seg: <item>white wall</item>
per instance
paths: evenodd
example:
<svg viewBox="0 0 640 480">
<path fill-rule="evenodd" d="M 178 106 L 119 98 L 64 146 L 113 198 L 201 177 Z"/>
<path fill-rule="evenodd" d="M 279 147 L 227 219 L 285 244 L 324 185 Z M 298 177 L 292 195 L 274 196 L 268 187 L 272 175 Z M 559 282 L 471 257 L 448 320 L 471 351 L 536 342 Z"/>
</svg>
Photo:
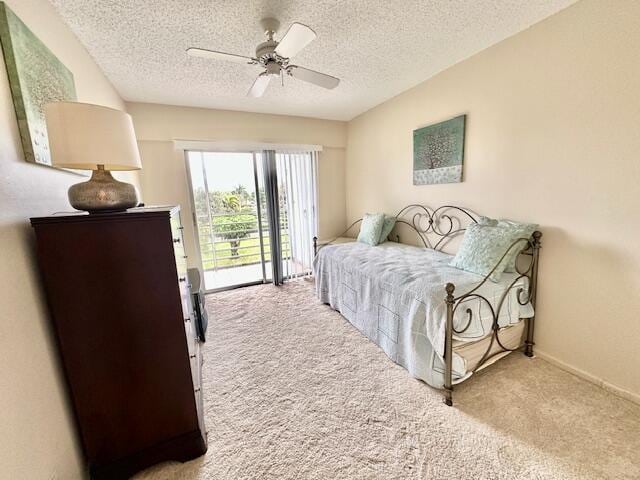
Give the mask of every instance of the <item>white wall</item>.
<svg viewBox="0 0 640 480">
<path fill-rule="evenodd" d="M 0 67 L 0 479 L 49 479 L 55 473 L 59 479 L 73 479 L 82 477 L 82 467 L 60 371 L 57 362 L 57 353 L 48 324 L 47 314 L 33 250 L 34 236 L 28 221 L 29 217 L 47 215 L 54 212 L 72 210 L 66 198 L 68 186 L 86 178 L 24 161 L 6 70 L 3 63 Z M 115 108 L 124 108 L 123 102 L 70 30 L 63 24 L 47 0 L 6 0 L 7 4 L 74 74 L 79 101 L 101 104 Z M 129 182 L 136 177 L 124 176 Z"/>
<path fill-rule="evenodd" d="M 347 220 L 353 220 L 367 211 L 395 212 L 404 205 L 418 202 L 428 205 L 459 204 L 485 215 L 539 223 L 544 233 L 536 337 L 537 351 L 631 395 L 640 395 L 640 320 L 640 251 L 637 246 L 640 235 L 640 2 L 632 0 L 584 0 L 525 31 L 482 52 L 349 122 L 347 158 Z M 463 184 L 412 186 L 412 133 L 413 129 L 467 113 L 467 131 Z"/>
<path fill-rule="evenodd" d="M 174 147 L 173 140 L 227 141 L 231 140 L 294 144 L 319 144 L 325 148 L 319 155 L 318 166 L 319 236 L 325 238 L 340 234 L 345 227 L 346 206 L 345 201 L 345 168 L 344 164 L 347 126 L 345 122 L 322 120 L 298 117 L 147 104 L 128 103 L 127 108 L 133 118 L 142 158 L 141 182 L 147 204 L 180 204 L 182 208 L 186 250 L 190 267 L 200 264 L 195 240 L 184 153 Z"/>
</svg>

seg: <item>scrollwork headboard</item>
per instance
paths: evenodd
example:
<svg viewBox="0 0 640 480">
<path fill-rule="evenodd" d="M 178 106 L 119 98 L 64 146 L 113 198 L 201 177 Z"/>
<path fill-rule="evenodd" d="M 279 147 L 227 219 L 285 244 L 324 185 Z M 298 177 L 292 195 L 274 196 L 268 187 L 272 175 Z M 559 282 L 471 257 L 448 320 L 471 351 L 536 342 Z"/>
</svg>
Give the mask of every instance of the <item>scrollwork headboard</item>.
<svg viewBox="0 0 640 480">
<path fill-rule="evenodd" d="M 425 248 L 440 250 L 452 239 L 464 233 L 468 225 L 478 222 L 478 216 L 469 210 L 458 206 L 446 205 L 435 208 L 417 204 L 411 204 L 401 209 L 396 216 L 396 225 L 405 225 L 415 232 Z M 314 237 L 314 248 L 316 252 L 322 246 L 330 244 L 349 233 L 352 228 L 361 223 L 362 219 L 358 219 L 354 222 L 342 233 L 329 241 L 318 244 Z"/>
<path fill-rule="evenodd" d="M 463 234 L 469 224 L 479 222 L 474 213 L 464 208 L 450 205 L 445 205 L 434 209 L 418 204 L 413 204 L 407 206 L 400 210 L 396 216 L 396 223 L 406 225 L 416 232 L 426 248 L 430 248 L 436 250 L 440 250 L 445 246 L 447 242 L 459 235 Z"/>
</svg>

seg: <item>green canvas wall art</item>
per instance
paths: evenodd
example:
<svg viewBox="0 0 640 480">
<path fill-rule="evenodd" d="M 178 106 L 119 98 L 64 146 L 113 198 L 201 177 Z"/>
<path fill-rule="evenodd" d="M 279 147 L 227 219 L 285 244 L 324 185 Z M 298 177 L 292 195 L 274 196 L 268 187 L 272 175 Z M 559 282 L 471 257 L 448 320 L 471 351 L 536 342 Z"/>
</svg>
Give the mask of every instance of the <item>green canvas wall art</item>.
<svg viewBox="0 0 640 480">
<path fill-rule="evenodd" d="M 0 2 L 0 38 L 18 123 L 21 140 L 26 160 L 40 164 L 51 165 L 51 159 L 43 108 L 48 103 L 58 101 L 76 101 L 76 93 L 73 75 L 7 6 L 4 2 Z"/>
<path fill-rule="evenodd" d="M 419 185 L 462 182 L 462 171 L 464 152 L 465 114 L 457 117 L 443 122 L 418 129 L 413 131 L 413 185 Z"/>
</svg>

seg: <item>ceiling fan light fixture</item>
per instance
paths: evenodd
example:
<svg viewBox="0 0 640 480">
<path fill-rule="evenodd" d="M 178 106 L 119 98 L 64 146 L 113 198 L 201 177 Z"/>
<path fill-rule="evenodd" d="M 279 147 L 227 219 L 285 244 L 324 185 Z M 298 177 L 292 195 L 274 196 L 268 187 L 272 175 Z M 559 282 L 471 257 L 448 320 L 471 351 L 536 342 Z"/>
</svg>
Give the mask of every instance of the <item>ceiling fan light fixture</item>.
<svg viewBox="0 0 640 480">
<path fill-rule="evenodd" d="M 281 71 L 282 70 L 281 65 L 274 61 L 269 61 L 265 66 L 267 75 L 280 75 Z"/>
</svg>

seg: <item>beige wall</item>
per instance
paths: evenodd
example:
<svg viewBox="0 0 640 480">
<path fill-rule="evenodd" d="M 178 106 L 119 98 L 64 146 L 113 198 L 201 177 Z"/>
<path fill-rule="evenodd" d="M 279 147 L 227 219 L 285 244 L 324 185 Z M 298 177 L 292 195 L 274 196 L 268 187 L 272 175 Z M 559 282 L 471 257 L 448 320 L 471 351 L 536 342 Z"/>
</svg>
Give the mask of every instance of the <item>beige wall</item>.
<svg viewBox="0 0 640 480">
<path fill-rule="evenodd" d="M 199 264 L 193 226 L 184 152 L 174 147 L 173 140 L 226 141 L 246 141 L 297 144 L 318 144 L 324 147 L 318 160 L 319 234 L 323 238 L 339 234 L 345 226 L 345 171 L 346 123 L 342 122 L 287 116 L 147 104 L 130 103 L 126 106 L 133 117 L 142 157 L 141 184 L 147 204 L 180 204 L 182 208 L 186 247 L 189 265 L 194 266 Z"/>
<path fill-rule="evenodd" d="M 489 215 L 539 222 L 544 232 L 537 333 L 538 351 L 627 391 L 640 395 L 640 354 L 634 342 L 640 335 L 637 314 L 640 310 L 640 254 L 635 244 L 640 235 L 640 136 L 637 129 L 640 124 L 640 34 L 636 19 L 640 17 L 640 1 L 618 0 L 614 9 L 608 2 L 585 0 L 351 121 L 345 167 L 346 127 L 344 123 L 280 116 L 134 104 L 128 105 L 138 131 L 144 166 L 142 184 L 146 202 L 189 204 L 183 154 L 174 150 L 172 140 L 238 140 L 321 144 L 326 148 L 320 160 L 320 235 L 338 234 L 345 222 L 373 209 L 391 212 L 412 201 L 428 204 L 457 203 Z M 33 253 L 33 237 L 27 218 L 70 209 L 65 190 L 80 177 L 24 162 L 4 65 L 0 77 L 0 412 L 0 469 L 6 478 L 79 478 L 82 469 L 62 385 Z M 8 4 L 74 73 L 79 100 L 123 108 L 121 99 L 46 0 L 7 0 Z M 411 130 L 462 113 L 468 113 L 465 176 L 463 184 L 415 187 L 411 185 Z"/>
<path fill-rule="evenodd" d="M 366 211 L 382 210 L 392 213 L 407 203 L 420 202 L 428 205 L 459 204 L 486 215 L 539 223 L 544 231 L 536 339 L 538 352 L 630 393 L 640 394 L 640 350 L 636 344 L 640 334 L 640 251 L 637 246 L 640 235 L 640 27 L 640 2 L 627 0 L 612 2 L 585 0 L 452 68 L 349 122 L 347 158 L 347 217 L 354 220 Z M 412 131 L 416 128 L 464 113 L 468 116 L 463 184 L 412 186 Z"/>
<path fill-rule="evenodd" d="M 0 477 L 10 479 L 50 479 L 55 473 L 59 479 L 80 478 L 82 470 L 61 376 L 57 363 L 57 356 L 48 325 L 47 315 L 33 251 L 33 234 L 28 222 L 29 217 L 71 210 L 66 197 L 67 187 L 85 178 L 54 169 L 24 162 L 5 66 L 0 64 Z M 74 74 L 79 100 L 124 109 L 123 102 L 75 37 L 62 22 L 47 0 L 6 0 L 9 6 Z"/>
</svg>

